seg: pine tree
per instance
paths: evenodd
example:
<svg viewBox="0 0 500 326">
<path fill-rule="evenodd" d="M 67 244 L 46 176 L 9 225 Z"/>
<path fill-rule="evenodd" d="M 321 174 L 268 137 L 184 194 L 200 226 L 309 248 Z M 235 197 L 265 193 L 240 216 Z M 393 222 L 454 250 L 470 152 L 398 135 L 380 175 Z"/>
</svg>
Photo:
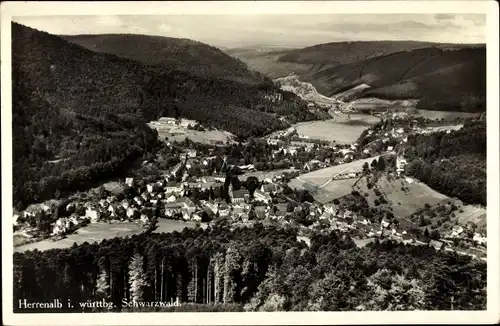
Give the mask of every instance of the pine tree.
<svg viewBox="0 0 500 326">
<path fill-rule="evenodd" d="M 236 285 L 234 281 L 234 277 L 236 273 L 240 272 L 241 266 L 240 262 L 241 256 L 237 249 L 236 249 L 230 245 L 226 252 L 225 266 L 224 275 L 224 303 L 233 303 L 234 299 L 236 296 Z"/>
<path fill-rule="evenodd" d="M 224 255 L 218 251 L 213 258 L 214 264 L 214 301 L 216 304 L 222 302 L 223 298 L 224 288 L 223 289 L 224 281 L 224 266 L 225 268 L 224 259 Z"/>
<path fill-rule="evenodd" d="M 147 285 L 146 276 L 143 267 L 143 257 L 139 253 L 135 253 L 130 262 L 129 273 L 130 296 L 132 300 L 138 301 L 142 301 L 144 297 L 144 289 Z"/>
<path fill-rule="evenodd" d="M 101 270 L 96 283 L 96 295 L 98 299 L 105 299 L 109 300 L 110 298 L 110 287 L 108 283 L 108 279 L 109 277 L 108 273 L 105 268 L 101 268 Z"/>
</svg>

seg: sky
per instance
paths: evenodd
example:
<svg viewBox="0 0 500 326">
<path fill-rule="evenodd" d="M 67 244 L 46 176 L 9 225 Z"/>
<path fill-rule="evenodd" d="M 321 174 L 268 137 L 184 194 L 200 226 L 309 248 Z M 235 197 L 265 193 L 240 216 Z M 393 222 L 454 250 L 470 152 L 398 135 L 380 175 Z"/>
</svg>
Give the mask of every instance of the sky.
<svg viewBox="0 0 500 326">
<path fill-rule="evenodd" d="M 74 35 L 79 34 L 130 33 L 193 39 L 216 46 L 226 48 L 261 45 L 281 47 L 301 47 L 330 42 L 388 40 L 410 40 L 449 43 L 486 43 L 486 15 L 475 14 L 300 14 L 262 14 L 260 15 L 167 15 L 147 16 L 141 15 L 71 16 L 49 16 L 13 17 L 13 21 L 53 34 Z"/>
</svg>

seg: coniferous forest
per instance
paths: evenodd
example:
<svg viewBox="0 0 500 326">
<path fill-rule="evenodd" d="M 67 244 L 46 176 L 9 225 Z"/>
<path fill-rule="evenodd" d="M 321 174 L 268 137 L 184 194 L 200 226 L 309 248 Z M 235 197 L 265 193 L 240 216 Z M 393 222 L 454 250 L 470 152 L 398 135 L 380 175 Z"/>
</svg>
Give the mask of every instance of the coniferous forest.
<svg viewBox="0 0 500 326">
<path fill-rule="evenodd" d="M 486 205 L 486 121 L 480 120 L 478 121 L 467 121 L 462 129 L 450 133 L 440 132 L 427 135 L 413 135 L 408 138 L 408 143 L 405 149 L 405 156 L 409 158 L 411 162 L 406 171 L 410 175 L 414 176 L 431 187 L 449 196 L 458 198 L 469 204 L 477 204 Z"/>
<path fill-rule="evenodd" d="M 85 243 L 65 249 L 55 249 L 42 252 L 36 250 L 14 254 L 14 310 L 19 313 L 18 300 L 45 301 L 49 298 L 58 298 L 66 305 L 69 299 L 74 308 L 63 308 L 70 312 L 82 312 L 79 303 L 91 300 L 112 303 L 112 308 L 89 308 L 84 311 L 327 311 L 372 310 L 478 310 L 486 308 L 486 263 L 453 253 L 437 252 L 432 248 L 377 241 L 359 249 L 349 237 L 334 233 L 312 236 L 310 246 L 297 240 L 297 231 L 258 224 L 253 227 L 230 230 L 221 226 L 214 226 L 207 229 L 185 229 L 181 232 L 154 234 L 145 233 L 125 238 L 116 238 L 93 244 Z M 181 307 L 130 307 L 127 302 L 179 302 Z"/>
</svg>

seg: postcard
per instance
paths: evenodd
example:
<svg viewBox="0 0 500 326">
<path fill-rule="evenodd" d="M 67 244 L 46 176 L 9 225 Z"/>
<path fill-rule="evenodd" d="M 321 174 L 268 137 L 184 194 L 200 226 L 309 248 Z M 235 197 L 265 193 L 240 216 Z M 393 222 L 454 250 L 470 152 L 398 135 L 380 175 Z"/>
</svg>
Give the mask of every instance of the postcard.
<svg viewBox="0 0 500 326">
<path fill-rule="evenodd" d="M 2 191 L 3 313 L 6 325 L 253 325 L 441 323 L 495 323 L 499 321 L 499 218 L 498 3 L 490 1 L 275 1 L 171 2 L 2 2 Z"/>
</svg>

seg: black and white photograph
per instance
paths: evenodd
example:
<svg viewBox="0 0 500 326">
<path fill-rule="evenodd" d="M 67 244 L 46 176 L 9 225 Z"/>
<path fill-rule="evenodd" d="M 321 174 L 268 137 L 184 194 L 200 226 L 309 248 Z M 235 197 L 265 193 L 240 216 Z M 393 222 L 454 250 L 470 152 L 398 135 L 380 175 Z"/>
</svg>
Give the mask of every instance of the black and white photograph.
<svg viewBox="0 0 500 326">
<path fill-rule="evenodd" d="M 487 27 L 498 22 L 498 4 L 486 1 L 420 3 L 402 2 L 228 2 L 105 3 L 60 3 L 38 3 L 39 13 L 27 2 L 16 12 L 14 3 L 2 4 L 2 162 L 3 284 L 3 311 L 13 318 L 23 317 L 23 324 L 38 324 L 46 316 L 59 315 L 59 321 L 84 322 L 78 314 L 113 317 L 106 320 L 121 324 L 155 315 L 160 323 L 231 323 L 222 317 L 232 312 L 238 323 L 250 324 L 263 313 L 281 313 L 284 321 L 312 324 L 317 312 L 357 313 L 351 323 L 372 312 L 465 312 L 460 319 L 498 321 L 498 194 L 498 32 Z M 287 312 L 309 313 L 294 317 Z"/>
</svg>

